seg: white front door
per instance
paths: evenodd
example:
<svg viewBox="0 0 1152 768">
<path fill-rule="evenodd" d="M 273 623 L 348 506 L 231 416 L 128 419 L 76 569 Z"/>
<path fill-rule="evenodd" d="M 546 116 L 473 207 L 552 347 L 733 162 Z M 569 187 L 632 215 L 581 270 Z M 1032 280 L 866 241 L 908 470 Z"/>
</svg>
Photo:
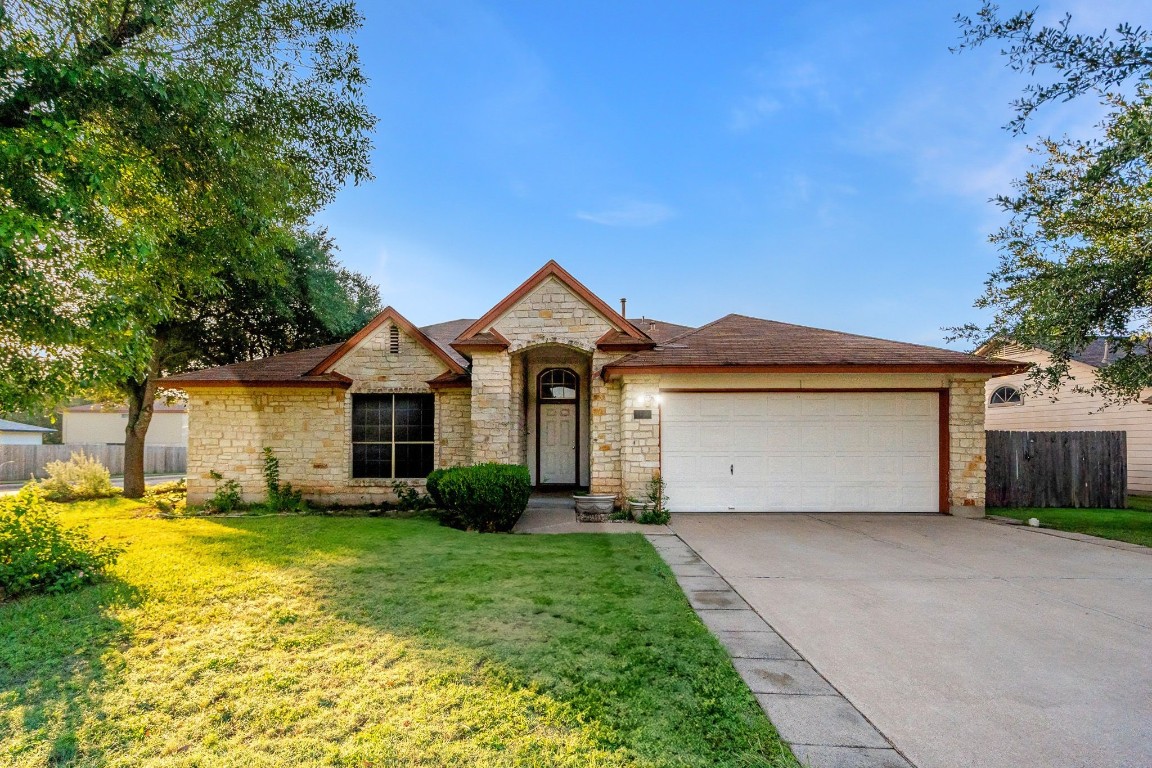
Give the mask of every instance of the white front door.
<svg viewBox="0 0 1152 768">
<path fill-rule="evenodd" d="M 576 485 L 576 404 L 541 404 L 539 420 L 539 483 L 543 485 Z"/>
</svg>

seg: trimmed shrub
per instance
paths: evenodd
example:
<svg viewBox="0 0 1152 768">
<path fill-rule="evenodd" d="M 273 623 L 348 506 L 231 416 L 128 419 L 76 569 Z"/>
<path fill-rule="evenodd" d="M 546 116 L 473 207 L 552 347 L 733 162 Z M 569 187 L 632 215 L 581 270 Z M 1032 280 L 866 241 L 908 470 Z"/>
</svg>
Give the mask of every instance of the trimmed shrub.
<svg viewBox="0 0 1152 768">
<path fill-rule="evenodd" d="M 114 563 L 121 549 L 90 537 L 83 527 L 65 528 L 41 489 L 36 484 L 28 484 L 16 494 L 0 500 L 0 600 L 37 592 L 59 593 L 72 590 L 96 580 Z"/>
<path fill-rule="evenodd" d="M 121 491 L 112 485 L 109 470 L 98 460 L 80 451 L 72 454 L 68 461 L 48 462 L 45 466 L 48 477 L 38 483 L 49 501 L 62 502 L 106 498 L 116 495 Z"/>
<path fill-rule="evenodd" d="M 531 481 L 527 466 L 491 463 L 449 469 L 436 480 L 437 492 L 443 499 L 442 523 L 453 527 L 484 532 L 503 532 L 510 531 L 526 507 L 531 491 Z"/>
</svg>

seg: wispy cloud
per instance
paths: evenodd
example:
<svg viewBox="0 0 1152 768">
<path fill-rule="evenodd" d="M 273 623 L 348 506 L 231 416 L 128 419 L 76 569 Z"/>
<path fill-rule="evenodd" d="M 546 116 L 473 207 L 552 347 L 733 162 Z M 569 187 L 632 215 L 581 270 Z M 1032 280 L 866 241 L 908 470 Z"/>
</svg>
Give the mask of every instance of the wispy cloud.
<svg viewBox="0 0 1152 768">
<path fill-rule="evenodd" d="M 729 129 L 735 133 L 746 133 L 767 118 L 778 111 L 782 105 L 780 101 L 767 95 L 752 96 L 732 109 L 729 122 Z"/>
<path fill-rule="evenodd" d="M 643 227 L 654 226 L 674 216 L 674 211 L 669 207 L 660 203 L 636 200 L 621 200 L 606 208 L 592 211 L 579 211 L 574 215 L 579 219 L 604 226 L 617 227 Z"/>
<path fill-rule="evenodd" d="M 787 106 L 791 108 L 796 106 L 813 107 L 825 112 L 837 112 L 839 107 L 830 93 L 828 79 L 815 62 L 804 60 L 791 61 L 782 61 L 749 69 L 745 74 L 748 94 L 740 98 L 729 114 L 728 128 L 732 133 L 741 134 L 750 132 Z"/>
</svg>

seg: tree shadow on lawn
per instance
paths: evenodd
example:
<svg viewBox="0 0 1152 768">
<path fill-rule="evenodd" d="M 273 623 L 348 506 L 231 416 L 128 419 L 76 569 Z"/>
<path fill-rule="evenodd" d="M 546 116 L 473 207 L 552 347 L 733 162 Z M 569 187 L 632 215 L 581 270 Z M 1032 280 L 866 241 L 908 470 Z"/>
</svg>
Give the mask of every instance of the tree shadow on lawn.
<svg viewBox="0 0 1152 768">
<path fill-rule="evenodd" d="M 441 527 L 429 520 L 306 517 L 214 520 L 235 534 L 204 539 L 205 551 L 234 561 L 251 557 L 292 574 L 307 605 L 286 608 L 286 638 L 296 629 L 304 647 L 330 632 L 305 616 L 310 603 L 320 616 L 393 637 L 402 645 L 452 659 L 443 683 L 538 694 L 566 711 L 562 719 L 583 725 L 607 753 L 623 751 L 646 764 L 707 765 L 796 765 L 736 673 L 722 648 L 698 621 L 662 559 L 640 535 L 598 535 L 518 536 L 468 533 Z"/>
<path fill-rule="evenodd" d="M 54 766 L 69 763 L 79 747 L 76 732 L 93 701 L 92 693 L 113 684 L 118 670 L 117 655 L 110 652 L 128 643 L 130 632 L 115 614 L 120 610 L 139 605 L 142 597 L 136 588 L 114 577 L 66 595 L 35 595 L 0 604 L 0 746 L 0 758 L 32 757 L 39 764 Z"/>
</svg>

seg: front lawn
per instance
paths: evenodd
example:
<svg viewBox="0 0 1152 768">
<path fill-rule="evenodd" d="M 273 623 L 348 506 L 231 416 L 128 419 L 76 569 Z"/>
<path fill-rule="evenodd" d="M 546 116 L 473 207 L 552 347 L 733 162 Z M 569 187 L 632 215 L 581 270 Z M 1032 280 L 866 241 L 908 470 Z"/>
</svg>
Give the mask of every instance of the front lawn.
<svg viewBox="0 0 1152 768">
<path fill-rule="evenodd" d="M 69 595 L 32 597 L 0 606 L 0 764 L 19 766 L 717 766 L 795 766 L 795 762 L 731 667 L 722 649 L 698 622 L 661 559 L 639 535 L 512 536 L 465 533 L 419 519 L 299 517 L 155 519 L 133 502 L 116 499 L 70 505 L 66 517 L 128 546 L 110 581 Z"/>
<path fill-rule="evenodd" d="M 1152 547 L 1152 497 L 1131 496 L 1129 500 L 1129 509 L 1061 508 L 988 508 L 988 514 L 999 515 L 1024 520 L 1034 517 L 1040 521 L 1042 527 L 1080 533 Z"/>
</svg>

